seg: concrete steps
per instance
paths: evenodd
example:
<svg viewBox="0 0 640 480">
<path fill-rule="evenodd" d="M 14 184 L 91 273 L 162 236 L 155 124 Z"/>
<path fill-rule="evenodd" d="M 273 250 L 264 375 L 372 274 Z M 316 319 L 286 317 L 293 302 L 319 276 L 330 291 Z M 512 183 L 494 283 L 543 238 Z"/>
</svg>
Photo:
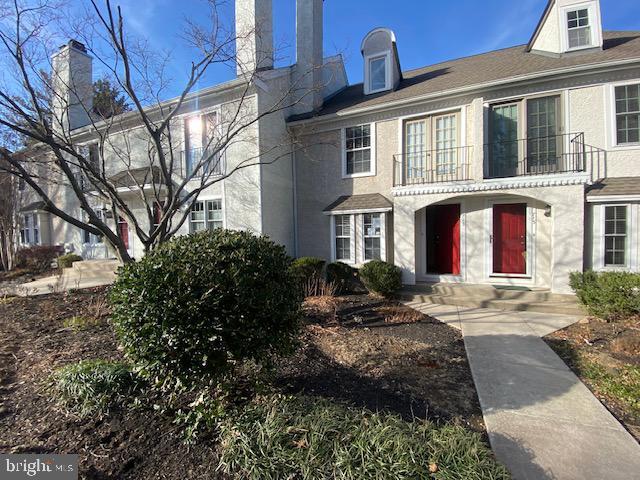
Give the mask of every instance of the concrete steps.
<svg viewBox="0 0 640 480">
<path fill-rule="evenodd" d="M 506 311 L 525 311 L 552 314 L 581 315 L 585 313 L 574 295 L 555 294 L 545 290 L 538 290 L 526 291 L 496 288 L 490 285 L 446 284 L 439 283 L 437 284 L 424 284 L 413 286 L 408 286 L 401 292 L 402 298 L 409 301 L 436 304 L 474 308 L 485 308 Z"/>
<path fill-rule="evenodd" d="M 74 273 L 85 275 L 100 275 L 106 273 L 116 273 L 117 269 L 121 265 L 119 261 L 115 260 L 86 260 L 84 261 L 74 262 L 72 266 Z"/>
</svg>

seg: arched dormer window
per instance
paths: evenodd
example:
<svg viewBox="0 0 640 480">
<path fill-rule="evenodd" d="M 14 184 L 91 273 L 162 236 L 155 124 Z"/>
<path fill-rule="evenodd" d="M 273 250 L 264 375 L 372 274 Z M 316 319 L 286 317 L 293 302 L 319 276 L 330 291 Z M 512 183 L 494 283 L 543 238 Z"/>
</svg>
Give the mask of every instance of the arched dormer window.
<svg viewBox="0 0 640 480">
<path fill-rule="evenodd" d="M 377 28 L 368 33 L 365 37 L 362 43 L 361 49 L 364 59 L 364 91 L 366 95 L 392 90 L 396 88 L 401 79 L 401 70 L 397 51 L 395 34 L 391 30 L 384 28 Z"/>
</svg>

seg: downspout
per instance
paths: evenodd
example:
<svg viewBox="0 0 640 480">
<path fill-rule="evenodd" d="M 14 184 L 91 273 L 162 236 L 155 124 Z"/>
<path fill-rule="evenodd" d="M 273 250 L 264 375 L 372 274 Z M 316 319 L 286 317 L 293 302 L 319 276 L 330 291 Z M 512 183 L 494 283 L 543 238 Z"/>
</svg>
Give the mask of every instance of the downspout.
<svg viewBox="0 0 640 480">
<path fill-rule="evenodd" d="M 297 202 L 297 174 L 295 158 L 295 145 L 291 153 L 291 163 L 293 182 L 293 199 L 292 203 L 293 219 L 293 227 L 294 249 L 294 257 L 299 257 L 298 232 Z"/>
</svg>

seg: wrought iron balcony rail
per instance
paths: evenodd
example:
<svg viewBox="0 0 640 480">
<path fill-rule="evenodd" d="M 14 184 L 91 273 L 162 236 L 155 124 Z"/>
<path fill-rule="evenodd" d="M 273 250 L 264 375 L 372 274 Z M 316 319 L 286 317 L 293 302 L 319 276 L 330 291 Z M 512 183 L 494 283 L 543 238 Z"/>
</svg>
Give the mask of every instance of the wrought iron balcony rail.
<svg viewBox="0 0 640 480">
<path fill-rule="evenodd" d="M 512 141 L 504 141 L 489 143 L 484 146 L 485 172 L 484 177 L 489 179 L 577 172 L 582 172 L 586 171 L 589 153 L 593 148 L 584 144 L 584 133 L 578 133 L 524 138 Z"/>
<path fill-rule="evenodd" d="M 224 175 L 225 171 L 225 154 L 212 149 L 202 148 L 192 148 L 181 152 L 181 173 L 182 177 L 192 176 L 196 178 L 207 175 L 220 176 Z M 197 169 L 195 173 L 193 171 Z"/>
<path fill-rule="evenodd" d="M 394 186 L 404 186 L 437 183 L 443 183 L 470 180 L 470 167 L 473 156 L 473 146 L 419 151 L 408 150 L 405 154 L 394 155 Z"/>
</svg>

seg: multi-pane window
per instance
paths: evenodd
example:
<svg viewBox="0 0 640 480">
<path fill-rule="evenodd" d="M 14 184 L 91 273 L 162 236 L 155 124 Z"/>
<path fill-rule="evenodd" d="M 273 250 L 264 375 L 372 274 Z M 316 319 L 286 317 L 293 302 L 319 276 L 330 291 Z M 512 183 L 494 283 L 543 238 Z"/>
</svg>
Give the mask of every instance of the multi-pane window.
<svg viewBox="0 0 640 480">
<path fill-rule="evenodd" d="M 381 249 L 382 223 L 382 216 L 378 213 L 371 214 L 363 214 L 364 256 L 365 261 L 372 260 L 379 260 L 382 258 Z"/>
<path fill-rule="evenodd" d="M 367 173 L 371 172 L 371 125 L 363 125 L 354 127 L 346 128 L 345 133 L 346 166 L 345 170 L 347 175 Z"/>
<path fill-rule="evenodd" d="M 604 266 L 626 266 L 627 226 L 627 206 L 605 206 L 605 230 L 604 234 L 605 248 L 605 252 Z"/>
<path fill-rule="evenodd" d="M 86 230 L 83 230 L 84 242 L 86 244 L 98 244 L 103 243 L 103 237 L 100 235 L 96 235 Z M 99 219 L 104 220 L 106 215 L 102 209 L 95 209 L 95 213 Z M 83 214 L 84 219 L 87 223 L 89 220 L 88 215 L 84 213 Z"/>
<path fill-rule="evenodd" d="M 567 12 L 568 37 L 570 49 L 583 47 L 587 46 L 591 46 L 592 42 L 590 21 L 589 16 L 589 11 L 587 8 Z"/>
<path fill-rule="evenodd" d="M 351 224 L 351 215 L 338 215 L 334 217 L 335 227 L 335 256 L 337 261 L 352 261 L 351 242 L 352 231 Z"/>
<path fill-rule="evenodd" d="M 192 175 L 196 177 L 204 175 L 212 174 L 216 175 L 221 174 L 220 157 L 215 151 L 214 139 L 217 127 L 217 116 L 215 112 L 203 115 L 197 115 L 189 117 L 185 122 L 185 139 L 186 147 L 183 154 L 184 158 L 185 172 L 188 177 Z"/>
<path fill-rule="evenodd" d="M 190 226 L 191 232 L 198 232 L 206 229 L 213 230 L 219 228 L 223 228 L 222 201 L 219 199 L 215 200 L 199 201 L 193 204 L 190 214 Z"/>
<path fill-rule="evenodd" d="M 36 244 L 36 245 L 40 243 L 39 230 L 39 224 L 37 214 L 33 213 L 34 214 L 29 213 L 22 216 L 22 227 L 20 230 L 20 240 L 23 245 Z"/>
<path fill-rule="evenodd" d="M 615 88 L 616 111 L 616 121 L 617 143 L 620 144 L 640 143 L 640 84 L 620 86 Z"/>
<path fill-rule="evenodd" d="M 369 69 L 370 91 L 374 92 L 386 89 L 386 56 L 372 58 L 369 62 Z"/>
<path fill-rule="evenodd" d="M 435 118 L 435 136 L 436 158 L 436 169 L 438 175 L 454 173 L 456 168 L 457 142 L 457 134 L 456 130 L 457 118 L 455 114 L 439 116 Z"/>
</svg>

